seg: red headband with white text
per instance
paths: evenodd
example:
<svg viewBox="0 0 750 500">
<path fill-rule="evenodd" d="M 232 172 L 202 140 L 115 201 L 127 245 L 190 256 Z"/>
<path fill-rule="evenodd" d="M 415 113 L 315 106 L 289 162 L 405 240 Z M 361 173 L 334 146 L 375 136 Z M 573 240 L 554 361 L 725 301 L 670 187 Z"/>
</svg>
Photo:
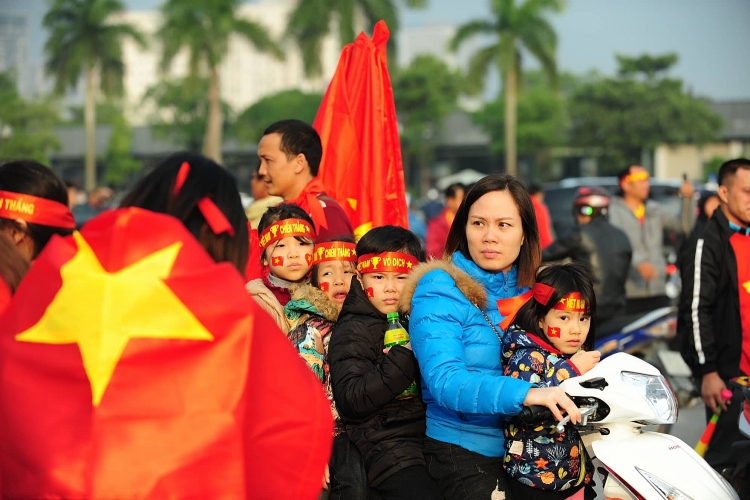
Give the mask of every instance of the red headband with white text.
<svg viewBox="0 0 750 500">
<path fill-rule="evenodd" d="M 507 299 L 502 299 L 497 301 L 498 311 L 505 317 L 499 326 L 506 331 L 516 314 L 525 303 L 533 297 L 539 303 L 546 306 L 555 291 L 554 287 L 538 282 L 530 290 L 518 296 Z M 553 309 L 574 312 L 586 312 L 589 310 L 587 302 L 582 298 L 579 292 L 573 292 L 560 299 L 552 308 Z"/>
<path fill-rule="evenodd" d="M 358 258 L 357 270 L 362 274 L 371 273 L 389 272 L 408 273 L 419 263 L 418 259 L 411 255 L 398 252 L 387 252 L 379 254 L 366 254 Z"/>
<path fill-rule="evenodd" d="M 28 223 L 36 224 L 67 229 L 75 229 L 76 225 L 73 215 L 67 206 L 54 200 L 8 191 L 0 191 L 0 217 L 10 219 L 21 219 Z"/>
<path fill-rule="evenodd" d="M 300 236 L 309 238 L 314 240 L 316 235 L 315 230 L 308 222 L 302 219 L 284 219 L 273 224 L 264 230 L 260 237 L 259 242 L 261 249 L 264 250 L 274 243 L 284 238 Z"/>
</svg>

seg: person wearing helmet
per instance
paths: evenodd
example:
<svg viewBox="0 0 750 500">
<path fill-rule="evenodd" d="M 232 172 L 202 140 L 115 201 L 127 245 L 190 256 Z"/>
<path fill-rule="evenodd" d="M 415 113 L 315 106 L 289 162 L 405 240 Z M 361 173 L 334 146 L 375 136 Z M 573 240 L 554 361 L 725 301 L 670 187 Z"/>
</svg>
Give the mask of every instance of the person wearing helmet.
<svg viewBox="0 0 750 500">
<path fill-rule="evenodd" d="M 544 262 L 562 260 L 567 258 L 590 266 L 596 275 L 595 291 L 597 299 L 597 324 L 603 324 L 608 320 L 625 312 L 626 301 L 625 286 L 631 262 L 632 250 L 628 237 L 623 231 L 611 225 L 607 218 L 611 196 L 605 189 L 582 187 L 577 191 L 573 206 L 574 217 L 579 224 L 544 249 L 542 254 Z"/>
</svg>

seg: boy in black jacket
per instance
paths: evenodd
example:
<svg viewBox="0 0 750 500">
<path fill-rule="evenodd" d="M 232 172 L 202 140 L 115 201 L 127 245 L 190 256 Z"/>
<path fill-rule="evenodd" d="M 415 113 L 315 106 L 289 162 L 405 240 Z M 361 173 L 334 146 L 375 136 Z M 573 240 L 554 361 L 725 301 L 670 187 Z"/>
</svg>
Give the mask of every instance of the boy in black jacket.
<svg viewBox="0 0 750 500">
<path fill-rule="evenodd" d="M 422 450 L 425 433 L 425 410 L 420 395 L 405 398 L 401 395 L 415 382 L 419 387 L 419 368 L 409 344 L 384 349 L 384 336 L 388 325 L 386 314 L 397 311 L 399 299 L 409 273 L 417 264 L 421 246 L 416 236 L 408 230 L 395 226 L 383 226 L 367 232 L 357 244 L 358 267 L 362 282 L 353 280 L 329 345 L 330 372 L 335 401 L 348 435 L 363 455 L 370 487 L 383 499 L 441 499 L 440 492 L 428 473 Z M 400 321 L 406 327 L 405 318 Z"/>
</svg>

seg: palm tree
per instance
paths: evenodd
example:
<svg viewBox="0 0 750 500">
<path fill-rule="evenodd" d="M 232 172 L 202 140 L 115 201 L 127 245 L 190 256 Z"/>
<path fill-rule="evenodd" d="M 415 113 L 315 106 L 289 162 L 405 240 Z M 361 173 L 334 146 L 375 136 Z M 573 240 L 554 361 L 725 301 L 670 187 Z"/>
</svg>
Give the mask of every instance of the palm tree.
<svg viewBox="0 0 750 500">
<path fill-rule="evenodd" d="M 146 45 L 143 35 L 128 24 L 115 22 L 114 16 L 125 8 L 120 0 L 55 0 L 43 20 L 44 26 L 51 32 L 45 47 L 47 72 L 54 76 L 56 92 L 61 93 L 76 86 L 82 74 L 85 75 L 86 86 L 85 93 L 86 97 L 84 116 L 86 135 L 85 176 L 85 188 L 89 191 L 93 190 L 96 184 L 95 132 L 96 117 L 95 113 L 98 87 L 107 96 L 121 94 L 124 69 L 121 45 L 124 39 L 129 37 L 142 47 Z"/>
<path fill-rule="evenodd" d="M 558 12 L 562 10 L 563 0 L 526 0 L 522 5 L 517 5 L 516 0 L 492 0 L 491 5 L 493 20 L 474 20 L 460 27 L 450 43 L 451 50 L 456 51 L 464 41 L 476 35 L 489 35 L 495 38 L 495 43 L 480 50 L 473 55 L 470 61 L 467 80 L 476 92 L 480 90 L 490 65 L 495 64 L 501 72 L 505 102 L 505 137 L 506 173 L 517 176 L 516 148 L 517 102 L 517 91 L 522 73 L 521 48 L 524 48 L 540 62 L 544 70 L 555 84 L 557 73 L 555 54 L 557 43 L 557 36 L 552 26 L 542 15 L 547 11 Z"/>
<path fill-rule="evenodd" d="M 219 66 L 223 58 L 227 54 L 230 35 L 237 34 L 251 42 L 259 51 L 271 54 L 279 60 L 283 59 L 283 53 L 261 24 L 237 17 L 236 10 L 242 0 L 167 0 L 161 8 L 164 20 L 160 33 L 163 46 L 162 69 L 166 71 L 178 53 L 184 49 L 188 51 L 190 76 L 196 79 L 207 76 L 209 81 L 208 99 L 208 115 L 202 153 L 220 163 L 221 161 L 222 129 L 222 119 Z"/>
<path fill-rule="evenodd" d="M 301 50 L 305 74 L 309 76 L 320 76 L 322 69 L 320 56 L 324 39 L 334 25 L 338 27 L 338 36 L 340 45 L 353 42 L 358 31 L 364 28 L 371 31 L 379 20 L 385 20 L 391 34 L 388 45 L 392 46 L 399 28 L 397 7 L 393 0 L 304 0 L 298 2 L 289 19 L 287 31 Z M 403 0 L 407 7 L 414 8 L 424 7 L 428 0 Z"/>
</svg>

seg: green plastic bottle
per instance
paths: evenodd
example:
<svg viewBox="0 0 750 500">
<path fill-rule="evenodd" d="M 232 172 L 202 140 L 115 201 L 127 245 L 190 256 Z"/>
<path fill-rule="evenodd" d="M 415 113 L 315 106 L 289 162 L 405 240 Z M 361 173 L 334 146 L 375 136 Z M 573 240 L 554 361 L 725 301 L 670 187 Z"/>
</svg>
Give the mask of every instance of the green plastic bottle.
<svg viewBox="0 0 750 500">
<path fill-rule="evenodd" d="M 400 324 L 398 312 L 387 313 L 387 318 L 389 325 L 384 337 L 384 348 L 390 348 L 397 345 L 404 345 L 410 342 L 410 338 L 405 328 Z M 418 394 L 418 389 L 415 381 L 401 394 L 396 399 L 405 399 L 417 396 Z"/>
</svg>

